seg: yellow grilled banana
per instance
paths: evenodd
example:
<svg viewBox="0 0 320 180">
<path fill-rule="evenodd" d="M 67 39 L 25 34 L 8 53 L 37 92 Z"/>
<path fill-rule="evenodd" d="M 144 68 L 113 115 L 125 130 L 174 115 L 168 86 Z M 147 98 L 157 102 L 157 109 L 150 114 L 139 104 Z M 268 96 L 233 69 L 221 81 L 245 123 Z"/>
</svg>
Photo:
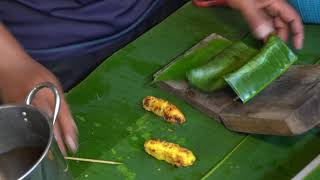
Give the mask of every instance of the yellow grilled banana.
<svg viewBox="0 0 320 180">
<path fill-rule="evenodd" d="M 185 166 L 190 166 L 195 162 L 196 158 L 192 152 L 191 151 L 176 144 L 168 142 L 157 140 L 149 140 L 144 143 L 144 145 L 145 151 L 152 156 L 159 160 L 163 160 L 169 163 L 178 167 Z"/>
<path fill-rule="evenodd" d="M 143 99 L 143 106 L 145 110 L 150 111 L 161 117 L 162 117 L 169 122 L 173 123 L 177 123 L 181 124 L 185 122 L 186 120 L 182 112 L 174 105 L 162 99 L 151 96 L 148 96 Z"/>
</svg>

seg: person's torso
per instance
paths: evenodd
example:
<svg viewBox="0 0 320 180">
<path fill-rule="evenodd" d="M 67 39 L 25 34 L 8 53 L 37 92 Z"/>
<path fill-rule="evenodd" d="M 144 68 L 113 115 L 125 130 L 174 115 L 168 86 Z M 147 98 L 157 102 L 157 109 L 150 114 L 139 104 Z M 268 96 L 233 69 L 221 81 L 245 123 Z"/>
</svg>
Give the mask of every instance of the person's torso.
<svg viewBox="0 0 320 180">
<path fill-rule="evenodd" d="M 67 0 L 0 0 L 0 19 L 23 45 L 26 49 L 33 50 L 37 50 L 63 47 L 84 42 L 96 40 L 107 37 L 113 37 L 129 28 L 133 24 L 143 17 L 156 0 Z"/>
</svg>

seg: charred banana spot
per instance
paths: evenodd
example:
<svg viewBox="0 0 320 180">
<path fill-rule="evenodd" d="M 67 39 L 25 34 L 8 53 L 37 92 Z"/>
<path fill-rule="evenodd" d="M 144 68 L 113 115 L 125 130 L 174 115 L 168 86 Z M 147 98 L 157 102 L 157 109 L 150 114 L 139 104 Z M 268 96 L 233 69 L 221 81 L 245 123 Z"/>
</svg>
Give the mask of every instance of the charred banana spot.
<svg viewBox="0 0 320 180">
<path fill-rule="evenodd" d="M 164 119 L 169 120 L 170 120 L 170 117 L 168 113 L 166 111 L 164 114 Z"/>
<path fill-rule="evenodd" d="M 174 117 L 175 121 L 179 123 L 180 124 L 184 123 L 183 122 L 183 119 L 179 118 L 181 117 L 175 116 Z"/>
<path fill-rule="evenodd" d="M 146 97 L 143 102 L 144 106 L 149 107 L 150 105 L 151 97 Z"/>
</svg>

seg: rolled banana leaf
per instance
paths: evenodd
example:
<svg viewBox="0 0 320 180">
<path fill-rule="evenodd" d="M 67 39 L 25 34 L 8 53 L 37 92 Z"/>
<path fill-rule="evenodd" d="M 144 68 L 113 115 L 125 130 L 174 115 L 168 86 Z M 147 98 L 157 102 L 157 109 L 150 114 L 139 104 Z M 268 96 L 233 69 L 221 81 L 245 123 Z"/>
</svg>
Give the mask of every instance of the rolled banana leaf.
<svg viewBox="0 0 320 180">
<path fill-rule="evenodd" d="M 249 61 L 253 57 L 259 52 L 255 49 L 251 48 L 242 42 L 237 42 L 232 45 L 224 50 L 210 61 L 208 63 L 198 67 L 191 70 L 186 73 L 187 78 L 191 85 L 196 87 L 205 92 L 209 92 L 221 89 L 229 85 L 224 81 L 224 76 L 237 70 Z"/>
<path fill-rule="evenodd" d="M 155 76 L 154 81 L 154 82 L 158 81 L 173 80 L 182 80 L 186 79 L 186 75 L 185 77 L 186 72 L 195 67 L 205 64 L 209 61 L 215 56 L 226 48 L 232 44 L 232 42 L 220 36 L 218 36 L 213 39 L 206 44 L 202 44 L 197 47 L 193 48 L 189 53 L 188 51 L 185 55 L 178 57 L 171 65 L 170 63 L 166 69 L 159 74 Z"/>
<path fill-rule="evenodd" d="M 261 50 L 259 54 L 254 57 L 246 64 L 238 70 L 228 75 L 224 78 L 230 86 L 236 93 L 244 104 L 251 99 L 287 70 L 298 58 L 287 46 L 282 40 L 275 36 L 271 36 L 268 40 L 266 44 Z"/>
</svg>

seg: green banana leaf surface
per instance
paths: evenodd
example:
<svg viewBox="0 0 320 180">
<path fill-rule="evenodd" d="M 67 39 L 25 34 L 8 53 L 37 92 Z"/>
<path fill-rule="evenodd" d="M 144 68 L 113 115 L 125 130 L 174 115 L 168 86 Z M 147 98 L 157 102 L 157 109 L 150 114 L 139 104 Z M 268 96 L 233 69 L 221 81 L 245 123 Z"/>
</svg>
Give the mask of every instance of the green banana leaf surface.
<svg viewBox="0 0 320 180">
<path fill-rule="evenodd" d="M 203 91 L 209 92 L 221 89 L 229 85 L 224 81 L 224 76 L 237 70 L 245 64 L 254 56 L 259 52 L 255 49 L 251 48 L 242 42 L 237 42 L 232 45 L 224 50 L 212 59 L 208 63 L 198 67 L 192 69 L 186 73 L 187 78 L 190 84 L 194 86 Z"/>
<path fill-rule="evenodd" d="M 270 84 L 274 80 L 282 74 L 297 60 L 297 56 L 291 51 L 283 41 L 279 38 L 275 36 L 271 36 L 266 44 L 257 55 L 253 58 L 246 64 L 238 70 L 232 73 L 225 76 L 225 80 L 236 93 L 241 100 L 245 103 L 251 99 Z"/>
<path fill-rule="evenodd" d="M 196 8 L 190 2 L 164 21 L 116 53 L 102 64 L 83 81 L 66 95 L 67 99 L 79 129 L 79 152 L 73 156 L 87 158 L 118 161 L 124 163 L 120 165 L 107 165 L 103 164 L 69 161 L 69 166 L 76 180 L 126 179 L 133 180 L 166 179 L 170 180 L 207 179 L 289 179 L 296 174 L 315 157 L 320 153 L 320 131 L 316 129 L 304 135 L 292 137 L 258 136 L 242 134 L 231 132 L 222 125 L 200 112 L 194 109 L 181 100 L 151 84 L 153 74 L 204 38 L 214 32 L 220 34 L 234 42 L 244 38 L 251 39 L 247 25 L 239 13 L 226 8 Z M 197 158 L 195 165 L 187 168 L 176 168 L 164 162 L 156 160 L 144 152 L 143 147 L 144 139 L 157 138 L 177 143 L 192 150 Z M 178 106 L 185 114 L 187 121 L 183 126 L 171 125 L 151 113 L 145 112 L 141 106 L 142 98 L 148 95 L 152 95 L 166 99 Z M 318 47 L 314 44 L 310 44 L 307 37 L 305 52 L 317 52 Z M 305 36 L 309 37 L 308 25 Z"/>
<path fill-rule="evenodd" d="M 320 41 L 320 36 L 319 25 L 314 25 L 310 24 L 308 25 L 304 25 L 305 36 L 304 37 L 304 48 L 300 50 L 295 50 L 294 52 L 299 56 L 298 61 L 297 61 L 294 63 L 300 65 L 307 64 L 315 64 L 320 58 L 320 53 L 319 49 L 315 47 Z M 288 44 L 292 46 L 292 43 L 290 43 Z M 293 47 L 290 49 L 294 49 Z"/>
</svg>

